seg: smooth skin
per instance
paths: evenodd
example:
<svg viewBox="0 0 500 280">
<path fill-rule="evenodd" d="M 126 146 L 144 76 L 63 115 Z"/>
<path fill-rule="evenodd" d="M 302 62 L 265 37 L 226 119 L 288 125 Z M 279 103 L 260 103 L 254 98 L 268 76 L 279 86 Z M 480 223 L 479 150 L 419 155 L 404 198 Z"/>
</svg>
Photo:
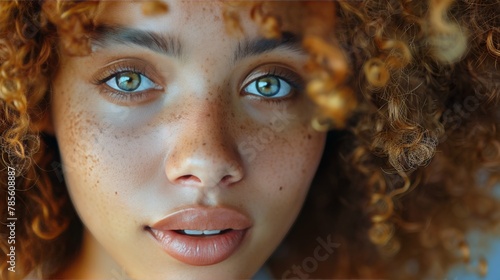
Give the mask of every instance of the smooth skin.
<svg viewBox="0 0 500 280">
<path fill-rule="evenodd" d="M 224 4 L 220 2 L 194 2 L 166 1 L 170 12 L 153 16 L 143 15 L 141 7 L 143 2 L 112 1 L 105 3 L 97 21 L 99 25 L 116 28 L 114 35 L 105 31 L 95 35 L 92 55 L 72 57 L 61 49 L 60 65 L 52 85 L 51 120 L 60 150 L 66 183 L 73 203 L 85 227 L 82 248 L 71 265 L 56 277 L 79 279 L 122 277 L 126 274 L 133 279 L 223 279 L 250 278 L 255 274 L 283 239 L 299 212 L 316 171 L 324 149 L 326 134 L 313 130 L 310 124 L 314 114 L 314 107 L 302 91 L 305 75 L 303 68 L 307 55 L 299 49 L 301 43 L 279 45 L 261 52 L 245 53 L 246 42 L 262 42 L 258 28 L 249 17 L 247 7 L 240 12 L 243 34 L 235 35 L 228 32 L 222 16 Z M 195 206 L 232 208 L 246 214 L 253 223 L 240 247 L 224 261 L 208 266 L 192 266 L 179 261 L 164 252 L 146 228 L 177 210 Z M 166 40 L 164 47 L 128 42 L 123 32 L 149 32 Z"/>
</svg>

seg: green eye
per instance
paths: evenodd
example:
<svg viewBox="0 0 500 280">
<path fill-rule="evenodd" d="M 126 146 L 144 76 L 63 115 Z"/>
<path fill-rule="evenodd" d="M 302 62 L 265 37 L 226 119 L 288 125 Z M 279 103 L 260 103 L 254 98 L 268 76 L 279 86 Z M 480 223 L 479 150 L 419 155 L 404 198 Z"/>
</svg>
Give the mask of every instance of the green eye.
<svg viewBox="0 0 500 280">
<path fill-rule="evenodd" d="M 106 85 L 117 91 L 122 92 L 126 92 L 127 94 L 145 91 L 152 89 L 159 88 L 156 84 L 143 74 L 133 71 L 123 71 L 113 75 L 106 81 Z"/>
<path fill-rule="evenodd" d="M 118 88 L 124 91 L 133 91 L 140 87 L 141 82 L 141 78 L 140 74 L 133 72 L 127 71 L 129 72 L 126 72 L 118 73 L 115 77 L 116 84 Z"/>
<path fill-rule="evenodd" d="M 280 81 L 277 77 L 271 76 L 263 76 L 265 77 L 258 78 L 255 83 L 257 91 L 264 96 L 269 97 L 271 97 L 277 94 L 280 90 L 281 86 Z"/>
<path fill-rule="evenodd" d="M 258 96 L 264 97 L 270 99 L 281 98 L 286 96 L 290 94 L 292 90 L 291 85 L 286 81 L 278 76 L 272 75 L 265 75 L 255 79 L 246 86 L 244 90 L 248 93 Z"/>
</svg>

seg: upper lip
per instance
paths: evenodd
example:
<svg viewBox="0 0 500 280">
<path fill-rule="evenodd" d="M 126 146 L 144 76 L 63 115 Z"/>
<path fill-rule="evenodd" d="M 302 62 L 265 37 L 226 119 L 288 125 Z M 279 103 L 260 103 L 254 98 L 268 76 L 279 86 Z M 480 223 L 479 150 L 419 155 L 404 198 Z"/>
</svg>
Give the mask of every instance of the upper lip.
<svg viewBox="0 0 500 280">
<path fill-rule="evenodd" d="M 252 226 L 250 219 L 242 213 L 234 209 L 223 207 L 189 207 L 173 212 L 151 226 L 151 228 L 164 231 L 173 230 L 223 230 L 227 229 L 240 230 L 246 229 Z"/>
</svg>

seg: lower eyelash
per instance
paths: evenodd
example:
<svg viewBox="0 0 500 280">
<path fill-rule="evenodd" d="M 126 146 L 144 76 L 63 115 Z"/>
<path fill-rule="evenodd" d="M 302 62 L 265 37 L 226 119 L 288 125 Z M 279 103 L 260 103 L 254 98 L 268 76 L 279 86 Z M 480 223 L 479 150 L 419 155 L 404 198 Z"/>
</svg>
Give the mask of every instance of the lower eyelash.
<svg viewBox="0 0 500 280">
<path fill-rule="evenodd" d="M 111 88 L 107 85 L 105 83 L 114 78 L 119 74 L 125 72 L 133 72 L 143 76 L 149 79 L 148 75 L 145 73 L 144 69 L 141 65 L 137 66 L 133 64 L 116 63 L 93 77 L 92 83 L 98 86 L 98 90 L 111 101 L 119 104 L 124 105 L 135 103 L 139 103 L 147 99 L 148 95 L 154 94 L 154 91 L 142 91 L 125 93 Z"/>
<path fill-rule="evenodd" d="M 272 98 L 258 97 L 256 98 L 258 102 L 263 102 L 267 104 L 278 104 L 285 101 L 290 100 L 295 96 L 296 96 L 298 92 L 302 92 L 304 88 L 304 82 L 302 78 L 298 74 L 294 75 L 286 71 L 281 70 L 276 67 L 268 71 L 262 73 L 258 78 L 266 76 L 274 76 L 290 84 L 292 92 L 289 96 L 278 98 Z M 252 82 L 256 80 L 254 79 Z"/>
<path fill-rule="evenodd" d="M 280 98 L 259 98 L 258 101 L 261 102 L 269 103 L 274 104 L 279 104 L 283 102 L 288 100 L 289 98 L 282 99 Z"/>
<path fill-rule="evenodd" d="M 132 103 L 139 102 L 147 98 L 146 97 L 149 93 L 144 91 L 140 92 L 132 93 L 126 93 L 117 91 L 101 84 L 100 92 L 105 95 L 109 97 L 110 99 L 116 103 Z"/>
</svg>

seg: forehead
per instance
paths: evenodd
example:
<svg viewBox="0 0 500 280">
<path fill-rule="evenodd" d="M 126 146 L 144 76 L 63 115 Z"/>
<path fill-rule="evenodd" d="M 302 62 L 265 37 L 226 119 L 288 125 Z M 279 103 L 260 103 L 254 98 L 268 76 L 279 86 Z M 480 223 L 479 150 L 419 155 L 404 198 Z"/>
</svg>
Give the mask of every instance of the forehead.
<svg viewBox="0 0 500 280">
<path fill-rule="evenodd" d="M 250 18 L 250 9 L 252 5 L 238 5 L 237 9 L 230 3 L 219 1 L 163 1 L 159 2 L 145 1 L 104 1 L 102 5 L 100 11 L 95 19 L 97 26 L 104 26 L 117 27 L 122 30 L 144 31 L 158 36 L 136 36 L 138 32 L 127 32 L 120 32 L 121 37 L 135 37 L 135 41 L 148 41 L 142 39 L 154 39 L 162 37 L 168 39 L 157 41 L 158 45 L 169 45 L 171 50 L 181 46 L 187 54 L 202 47 L 207 51 L 216 51 L 222 46 L 234 48 L 238 41 L 245 38 L 254 38 L 259 36 L 258 27 Z M 237 13 L 238 20 L 243 32 L 237 34 L 228 29 L 227 19 L 225 15 L 230 8 L 232 13 Z M 154 3 L 160 3 L 160 7 L 167 7 L 166 12 L 155 12 Z M 104 30 L 97 28 L 96 32 Z M 107 35 L 112 34 L 108 31 Z"/>
<path fill-rule="evenodd" d="M 145 29 L 160 28 L 167 30 L 182 30 L 187 23 L 191 28 L 197 26 L 198 28 L 209 29 L 214 26 L 219 28 L 224 26 L 224 13 L 230 9 L 235 10 L 233 5 L 222 1 L 123 1 L 104 1 L 96 20 L 97 24 L 120 25 L 140 26 Z M 238 5 L 238 10 L 241 23 L 245 25 L 248 24 L 249 17 L 243 16 L 249 14 L 251 5 Z M 163 11 L 163 7 L 168 8 Z M 192 29 L 190 31 L 197 31 Z"/>
<path fill-rule="evenodd" d="M 117 44 L 144 47 L 159 53 L 179 58 L 197 51 L 217 53 L 221 51 L 232 57 L 233 62 L 248 56 L 268 52 L 275 49 L 288 50 L 302 55 L 303 51 L 301 47 L 300 39 L 292 32 L 283 32 L 280 38 L 267 39 L 260 36 L 257 24 L 250 19 L 250 10 L 255 3 L 251 2 L 245 2 L 239 4 L 217 1 L 169 1 L 159 2 L 160 11 L 167 7 L 166 12 L 150 12 L 156 2 L 146 1 L 115 1 L 111 2 L 104 2 L 97 19 L 97 26 L 92 35 L 93 47 L 106 47 Z M 228 12 L 237 17 L 241 33 L 235 33 L 235 30 L 229 30 L 233 23 L 225 16 Z"/>
</svg>

